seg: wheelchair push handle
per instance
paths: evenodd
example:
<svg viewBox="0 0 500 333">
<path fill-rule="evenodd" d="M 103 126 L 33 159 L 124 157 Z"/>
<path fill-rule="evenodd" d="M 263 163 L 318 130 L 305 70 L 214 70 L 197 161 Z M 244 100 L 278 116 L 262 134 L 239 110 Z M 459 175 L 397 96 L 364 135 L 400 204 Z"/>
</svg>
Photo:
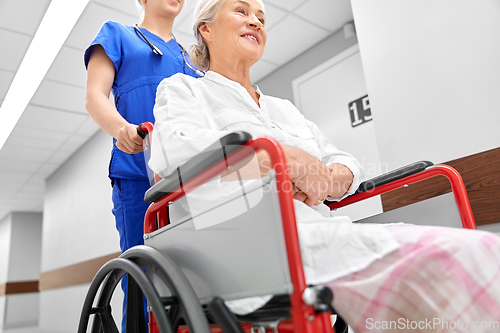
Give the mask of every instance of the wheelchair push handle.
<svg viewBox="0 0 500 333">
<path fill-rule="evenodd" d="M 144 122 L 146 123 L 142 123 L 137 126 L 137 132 L 139 136 L 143 139 L 145 139 L 146 135 L 151 132 L 153 128 L 153 124 L 150 122 Z"/>
</svg>

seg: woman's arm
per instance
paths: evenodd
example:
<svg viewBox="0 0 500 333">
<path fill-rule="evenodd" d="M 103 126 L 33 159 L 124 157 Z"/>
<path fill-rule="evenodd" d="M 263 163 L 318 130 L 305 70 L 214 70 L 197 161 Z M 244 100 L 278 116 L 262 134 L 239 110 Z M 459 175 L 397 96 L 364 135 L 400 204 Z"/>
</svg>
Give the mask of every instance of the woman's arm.
<svg viewBox="0 0 500 333">
<path fill-rule="evenodd" d="M 106 54 L 102 46 L 97 45 L 93 46 L 91 57 L 88 64 L 87 82 L 86 103 L 87 110 L 92 118 L 98 125 L 102 129 L 111 135 L 117 140 L 116 147 L 128 154 L 135 154 L 143 151 L 143 141 L 137 133 L 137 126 L 129 123 L 122 117 L 110 101 L 109 97 L 115 74 L 115 68 L 112 62 Z"/>
</svg>

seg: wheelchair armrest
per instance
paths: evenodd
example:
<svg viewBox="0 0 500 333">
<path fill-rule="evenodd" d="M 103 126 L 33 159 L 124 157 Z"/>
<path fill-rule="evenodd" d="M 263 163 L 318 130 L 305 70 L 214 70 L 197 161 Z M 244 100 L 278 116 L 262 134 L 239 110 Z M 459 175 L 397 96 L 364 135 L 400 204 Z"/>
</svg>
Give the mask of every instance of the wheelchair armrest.
<svg viewBox="0 0 500 333">
<path fill-rule="evenodd" d="M 171 174 L 161 180 L 150 188 L 145 194 L 144 200 L 147 202 L 153 202 L 158 200 L 173 191 L 185 182 L 189 180 L 200 173 L 204 170 L 222 160 L 240 147 L 248 142 L 252 138 L 250 134 L 246 132 L 235 132 L 226 135 L 215 142 L 199 154 L 195 156 L 179 167 Z"/>
<path fill-rule="evenodd" d="M 354 194 L 356 194 L 371 190 L 372 190 L 378 187 L 420 172 L 424 170 L 428 167 L 433 165 L 433 163 L 429 161 L 419 161 L 414 163 L 410 164 L 389 172 L 365 181 L 360 184 L 357 190 Z"/>
</svg>

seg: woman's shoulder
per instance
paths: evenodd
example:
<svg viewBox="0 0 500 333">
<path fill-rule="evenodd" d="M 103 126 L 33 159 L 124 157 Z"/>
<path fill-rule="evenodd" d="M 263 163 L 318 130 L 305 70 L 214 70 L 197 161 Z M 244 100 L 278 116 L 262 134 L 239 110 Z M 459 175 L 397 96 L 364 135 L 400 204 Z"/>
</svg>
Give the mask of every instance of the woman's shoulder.
<svg viewBox="0 0 500 333">
<path fill-rule="evenodd" d="M 202 86 L 201 80 L 185 74 L 181 73 L 177 73 L 167 78 L 164 78 L 160 83 L 157 88 L 157 98 L 167 98 L 171 95 L 182 96 L 199 96 L 201 91 L 203 90 Z"/>
<path fill-rule="evenodd" d="M 199 79 L 183 73 L 175 73 L 175 74 L 169 77 L 162 80 L 159 86 L 159 87 L 166 86 L 185 86 L 189 88 L 199 86 L 201 82 L 201 80 Z"/>
</svg>

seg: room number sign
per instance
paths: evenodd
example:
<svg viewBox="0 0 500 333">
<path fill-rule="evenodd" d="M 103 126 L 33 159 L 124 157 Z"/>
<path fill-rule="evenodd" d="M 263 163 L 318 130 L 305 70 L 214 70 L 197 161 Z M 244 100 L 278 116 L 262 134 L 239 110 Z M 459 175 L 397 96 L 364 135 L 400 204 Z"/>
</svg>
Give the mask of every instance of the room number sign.
<svg viewBox="0 0 500 333">
<path fill-rule="evenodd" d="M 356 100 L 348 103 L 349 113 L 350 111 L 351 125 L 353 127 L 355 127 L 372 120 L 372 117 L 368 94 Z"/>
</svg>

